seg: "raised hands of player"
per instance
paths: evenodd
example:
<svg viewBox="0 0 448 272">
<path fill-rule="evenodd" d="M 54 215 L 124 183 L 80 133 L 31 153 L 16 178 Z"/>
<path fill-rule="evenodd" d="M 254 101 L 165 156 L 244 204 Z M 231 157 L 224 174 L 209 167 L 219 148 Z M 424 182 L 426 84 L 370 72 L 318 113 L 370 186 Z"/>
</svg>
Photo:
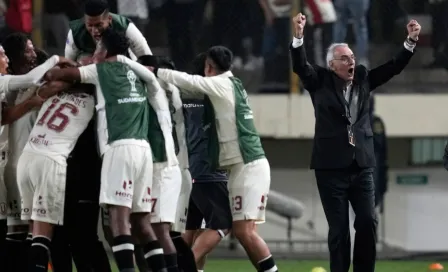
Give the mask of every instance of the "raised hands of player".
<svg viewBox="0 0 448 272">
<path fill-rule="evenodd" d="M 420 24 L 415 20 L 410 20 L 410 21 L 407 25 L 408 36 L 413 40 L 416 41 L 418 40 L 418 38 L 421 28 Z"/>
<path fill-rule="evenodd" d="M 292 20 L 294 29 L 294 37 L 299 39 L 302 38 L 303 38 L 303 33 L 306 22 L 306 17 L 302 13 L 298 13 Z"/>
</svg>

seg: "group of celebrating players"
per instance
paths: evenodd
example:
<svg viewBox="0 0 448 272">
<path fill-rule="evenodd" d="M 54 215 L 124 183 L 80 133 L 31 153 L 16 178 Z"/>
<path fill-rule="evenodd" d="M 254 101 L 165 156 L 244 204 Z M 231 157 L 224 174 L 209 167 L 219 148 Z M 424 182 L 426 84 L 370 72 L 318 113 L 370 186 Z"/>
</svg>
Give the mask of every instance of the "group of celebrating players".
<svg viewBox="0 0 448 272">
<path fill-rule="evenodd" d="M 71 271 L 71 255 L 79 271 L 111 271 L 107 257 L 97 235 L 98 210 L 101 206 L 104 232 L 113 252 L 119 271 L 128 272 L 135 271 L 135 261 L 141 271 L 202 271 L 207 254 L 231 231 L 244 248 L 257 271 L 278 271 L 267 245 L 257 233 L 255 224 L 264 222 L 266 205 L 270 184 L 270 168 L 253 121 L 253 115 L 246 92 L 240 80 L 231 74 L 232 52 L 223 46 L 215 46 L 195 57 L 192 74 L 175 70 L 175 64 L 167 57 L 153 55 L 143 35 L 129 19 L 109 12 L 107 1 L 89 0 L 85 5 L 85 17 L 71 22 L 64 56 L 49 57 L 22 34 L 13 33 L 4 40 L 0 52 L 0 82 L 2 105 L 0 140 L 0 175 L 4 179 L 0 183 L 1 263 L 6 271 L 47 271 L 50 259 L 55 271 Z M 203 223 L 206 228 L 198 232 Z"/>
</svg>

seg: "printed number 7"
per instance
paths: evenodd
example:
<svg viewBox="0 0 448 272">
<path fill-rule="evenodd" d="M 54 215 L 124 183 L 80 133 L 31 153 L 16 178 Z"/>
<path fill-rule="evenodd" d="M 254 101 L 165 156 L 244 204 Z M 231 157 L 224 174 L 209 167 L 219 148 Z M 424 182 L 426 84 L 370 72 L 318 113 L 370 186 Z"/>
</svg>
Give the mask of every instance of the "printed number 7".
<svg viewBox="0 0 448 272">
<path fill-rule="evenodd" d="M 155 210 L 155 209 L 157 202 L 157 198 L 152 198 L 151 201 L 152 202 L 151 211 L 154 212 Z"/>
</svg>

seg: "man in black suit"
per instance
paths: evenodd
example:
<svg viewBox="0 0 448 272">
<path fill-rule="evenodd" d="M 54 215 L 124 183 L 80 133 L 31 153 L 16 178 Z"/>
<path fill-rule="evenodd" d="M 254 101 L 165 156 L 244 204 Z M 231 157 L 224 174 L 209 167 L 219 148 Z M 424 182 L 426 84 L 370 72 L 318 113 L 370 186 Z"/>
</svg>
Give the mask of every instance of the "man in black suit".
<svg viewBox="0 0 448 272">
<path fill-rule="evenodd" d="M 369 113 L 369 102 L 370 92 L 401 72 L 411 59 L 421 26 L 413 19 L 407 24 L 408 36 L 401 51 L 390 61 L 372 70 L 368 70 L 363 66 L 355 66 L 355 57 L 347 44 L 334 44 L 330 46 L 326 60 L 327 68 L 308 64 L 303 43 L 303 31 L 306 21 L 305 16 L 300 13 L 292 20 L 295 33 L 291 47 L 293 70 L 299 77 L 310 94 L 314 107 L 316 120 L 313 152 L 311 162 L 311 169 L 315 169 L 315 174 L 322 203 L 329 226 L 328 242 L 330 253 L 330 266 L 332 272 L 348 272 L 350 265 L 349 200 L 356 215 L 354 226 L 356 231 L 353 260 L 354 272 L 373 272 L 375 268 L 376 248 L 376 227 L 377 223 L 374 207 L 374 196 L 375 192 L 372 172 L 375 165 L 375 157 L 373 145 L 373 136 Z"/>
</svg>

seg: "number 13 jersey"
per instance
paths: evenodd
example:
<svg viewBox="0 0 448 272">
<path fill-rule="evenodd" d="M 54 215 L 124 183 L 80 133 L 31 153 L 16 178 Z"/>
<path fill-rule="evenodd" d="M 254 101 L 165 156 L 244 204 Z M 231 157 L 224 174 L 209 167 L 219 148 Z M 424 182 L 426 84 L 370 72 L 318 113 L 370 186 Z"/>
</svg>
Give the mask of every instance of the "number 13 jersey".
<svg viewBox="0 0 448 272">
<path fill-rule="evenodd" d="M 95 103 L 93 95 L 82 93 L 73 94 L 65 93 L 60 93 L 48 99 L 43 105 L 39 113 L 26 145 L 24 151 L 32 152 L 42 154 L 50 157 L 61 164 L 66 165 L 66 160 L 70 153 L 73 149 L 79 137 L 86 128 L 94 113 L 95 109 Z"/>
</svg>

